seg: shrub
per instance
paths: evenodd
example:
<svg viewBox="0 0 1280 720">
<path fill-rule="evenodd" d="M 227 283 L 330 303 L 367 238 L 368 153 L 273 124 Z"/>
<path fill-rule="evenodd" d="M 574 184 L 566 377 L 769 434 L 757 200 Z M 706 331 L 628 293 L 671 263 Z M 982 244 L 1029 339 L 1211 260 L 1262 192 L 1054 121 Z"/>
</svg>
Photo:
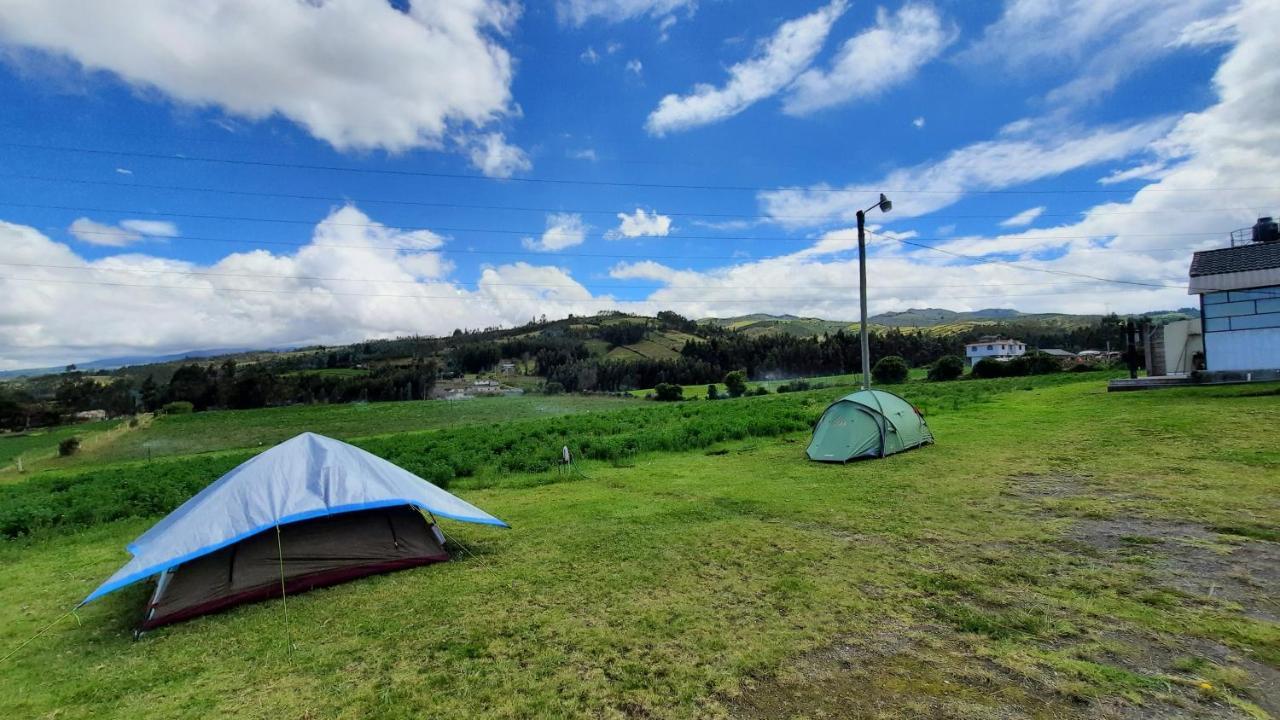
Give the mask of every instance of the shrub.
<svg viewBox="0 0 1280 720">
<path fill-rule="evenodd" d="M 1073 365 L 1069 368 L 1069 372 L 1091 372 L 1099 369 L 1099 366 L 1089 363 L 1078 363 Z"/>
<path fill-rule="evenodd" d="M 162 414 L 173 415 L 190 414 L 194 412 L 194 406 L 192 402 L 186 401 L 176 401 L 165 404 L 161 409 Z"/>
<path fill-rule="evenodd" d="M 654 387 L 656 400 L 665 402 L 678 401 L 683 399 L 683 390 L 680 385 L 665 383 L 659 383 Z"/>
<path fill-rule="evenodd" d="M 554 381 L 550 381 L 545 384 L 543 390 L 544 394 L 549 395 L 556 395 L 564 393 L 564 386 L 560 382 Z"/>
<path fill-rule="evenodd" d="M 955 355 L 946 355 L 935 362 L 930 368 L 928 372 L 928 381 L 949 381 L 954 380 L 962 375 L 964 370 L 964 363 L 963 359 Z"/>
<path fill-rule="evenodd" d="M 58 446 L 58 450 L 59 456 L 65 457 L 70 456 L 76 453 L 80 447 L 81 442 L 78 437 L 72 436 L 61 441 Z"/>
<path fill-rule="evenodd" d="M 1025 374 L 1033 375 L 1048 374 L 1062 371 L 1062 366 L 1060 361 L 1056 358 L 1050 355 L 1039 352 L 1023 355 L 1020 359 L 1025 370 Z"/>
<path fill-rule="evenodd" d="M 706 396 L 708 400 L 716 400 L 720 398 L 717 384 L 712 383 L 707 385 L 707 392 Z"/>
<path fill-rule="evenodd" d="M 877 361 L 872 369 L 872 379 L 879 384 L 898 384 L 907 380 L 909 373 L 909 368 L 905 360 L 899 356 L 886 356 Z"/>
<path fill-rule="evenodd" d="M 801 379 L 797 379 L 790 382 L 779 385 L 776 389 L 776 393 L 782 393 L 797 392 L 811 389 L 813 386 L 807 380 Z"/>
<path fill-rule="evenodd" d="M 725 376 L 724 381 L 729 396 L 734 398 L 741 397 L 746 391 L 746 372 L 739 370 L 730 372 Z"/>
<path fill-rule="evenodd" d="M 1005 366 L 1006 364 L 990 358 L 982 358 L 971 368 L 971 375 L 976 378 L 988 379 L 995 378 L 1004 377 L 1008 375 L 1008 370 Z"/>
<path fill-rule="evenodd" d="M 769 395 L 770 391 L 765 386 L 761 385 L 750 390 L 745 393 L 746 396 L 760 396 Z"/>
</svg>

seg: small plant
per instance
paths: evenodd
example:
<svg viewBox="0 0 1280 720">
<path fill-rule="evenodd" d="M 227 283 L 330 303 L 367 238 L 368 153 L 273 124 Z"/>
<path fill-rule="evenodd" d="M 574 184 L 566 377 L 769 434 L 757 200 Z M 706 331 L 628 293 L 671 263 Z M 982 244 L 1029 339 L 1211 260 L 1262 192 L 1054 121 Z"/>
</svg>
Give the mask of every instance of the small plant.
<svg viewBox="0 0 1280 720">
<path fill-rule="evenodd" d="M 81 442 L 78 437 L 72 436 L 61 441 L 58 446 L 58 452 L 60 457 L 67 457 L 76 453 L 80 449 Z"/>
<path fill-rule="evenodd" d="M 929 369 L 927 377 L 929 381 L 948 381 L 955 380 L 963 374 L 964 368 L 964 363 L 963 359 L 955 355 L 946 355 L 935 362 Z"/>
<path fill-rule="evenodd" d="M 165 415 L 179 415 L 190 414 L 194 412 L 194 407 L 192 403 L 188 401 L 176 401 L 165 404 L 161 409 Z"/>
<path fill-rule="evenodd" d="M 886 356 L 877 361 L 872 369 L 872 379 L 879 384 L 898 384 L 906 381 L 909 374 L 909 368 L 905 360 L 898 356 Z"/>
<path fill-rule="evenodd" d="M 768 388 L 762 385 L 759 385 L 753 389 L 746 392 L 745 395 L 748 396 L 762 396 L 771 394 Z"/>
<path fill-rule="evenodd" d="M 545 384 L 543 390 L 544 394 L 549 395 L 556 395 L 563 394 L 564 390 L 564 386 L 560 382 L 554 381 L 550 381 Z"/>
<path fill-rule="evenodd" d="M 716 400 L 720 399 L 720 395 L 716 384 L 712 383 L 713 384 L 708 384 L 707 389 L 706 398 L 709 400 Z"/>
</svg>

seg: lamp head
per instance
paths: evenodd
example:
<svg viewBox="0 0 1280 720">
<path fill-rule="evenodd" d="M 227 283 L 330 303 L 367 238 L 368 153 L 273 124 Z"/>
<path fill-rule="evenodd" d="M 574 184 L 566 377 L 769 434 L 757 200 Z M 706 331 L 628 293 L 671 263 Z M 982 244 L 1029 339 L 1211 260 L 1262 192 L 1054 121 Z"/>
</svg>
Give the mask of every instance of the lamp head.
<svg viewBox="0 0 1280 720">
<path fill-rule="evenodd" d="M 888 213 L 892 208 L 892 202 L 881 192 L 878 207 L 882 213 Z"/>
</svg>

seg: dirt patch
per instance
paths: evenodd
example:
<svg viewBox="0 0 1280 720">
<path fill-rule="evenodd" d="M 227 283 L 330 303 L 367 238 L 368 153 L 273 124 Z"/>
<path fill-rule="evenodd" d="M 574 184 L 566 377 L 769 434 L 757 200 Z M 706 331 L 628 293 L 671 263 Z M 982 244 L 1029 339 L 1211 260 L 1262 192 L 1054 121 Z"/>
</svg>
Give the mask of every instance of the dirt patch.
<svg viewBox="0 0 1280 720">
<path fill-rule="evenodd" d="M 1172 521 L 1129 518 L 1079 519 L 1069 533 L 1069 539 L 1098 551 L 1102 557 L 1122 562 L 1143 564 L 1150 568 L 1159 584 L 1203 601 L 1237 606 L 1246 617 L 1280 623 L 1280 543 L 1276 543 L 1214 533 L 1199 525 Z"/>
<path fill-rule="evenodd" d="M 1023 682 L 965 649 L 949 629 L 926 626 L 888 630 L 867 637 L 851 638 L 788 662 L 778 675 L 748 680 L 736 697 L 726 700 L 730 717 L 746 719 L 818 718 L 867 719 L 899 718 L 982 719 L 1090 717 L 1071 702 Z"/>
<path fill-rule="evenodd" d="M 1250 717 L 1223 698 L 1196 689 L 1201 677 L 1185 673 L 1182 682 L 1168 672 L 1190 657 L 1211 657 L 1203 667 L 1221 668 L 1249 662 L 1219 644 L 1202 650 L 1160 646 L 1156 641 L 1141 642 L 1127 637 L 1109 646 L 1126 649 L 1112 656 L 1092 658 L 1100 662 L 1170 676 L 1168 686 L 1133 702 L 1117 697 L 1092 702 L 1051 687 L 1039 679 L 1003 668 L 989 660 L 949 628 L 925 625 L 907 628 L 897 627 L 863 638 L 852 638 L 791 660 L 775 675 L 747 680 L 737 696 L 723 700 L 730 717 L 746 720 L 786 718 L 872 720 L 899 718 L 936 718 L 949 720 L 1072 719 L 1132 720 L 1155 717 L 1185 720 L 1226 720 Z"/>
<path fill-rule="evenodd" d="M 1009 486 L 1003 491 L 1003 495 L 1026 499 L 1062 498 L 1079 496 L 1089 494 L 1096 495 L 1105 495 L 1089 485 L 1086 478 L 1076 475 L 1054 474 L 1047 475 L 1031 474 L 1021 474 L 1010 477 Z"/>
</svg>

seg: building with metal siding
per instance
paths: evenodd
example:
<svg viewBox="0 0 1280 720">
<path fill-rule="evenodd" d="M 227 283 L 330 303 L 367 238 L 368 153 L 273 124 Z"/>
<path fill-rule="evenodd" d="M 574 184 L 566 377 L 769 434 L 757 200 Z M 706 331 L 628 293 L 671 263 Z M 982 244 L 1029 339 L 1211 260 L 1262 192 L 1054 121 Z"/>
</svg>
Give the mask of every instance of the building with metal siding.
<svg viewBox="0 0 1280 720">
<path fill-rule="evenodd" d="M 1194 253 L 1190 271 L 1189 293 L 1200 295 L 1206 370 L 1211 372 L 1269 370 L 1280 370 L 1280 235 L 1272 218 L 1261 218 L 1246 238 L 1242 232 L 1233 233 L 1232 247 Z"/>
</svg>

